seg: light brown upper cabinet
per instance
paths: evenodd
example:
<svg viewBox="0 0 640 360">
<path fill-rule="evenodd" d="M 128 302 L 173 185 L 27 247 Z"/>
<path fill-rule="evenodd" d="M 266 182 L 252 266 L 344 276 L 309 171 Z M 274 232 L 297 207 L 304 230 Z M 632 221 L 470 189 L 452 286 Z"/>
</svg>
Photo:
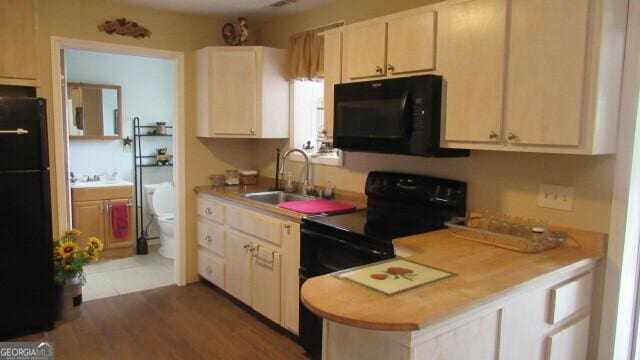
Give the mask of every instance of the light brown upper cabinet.
<svg viewBox="0 0 640 360">
<path fill-rule="evenodd" d="M 441 70 L 446 82 L 443 146 L 453 148 L 580 154 L 605 154 L 615 152 L 624 47 L 626 8 L 622 0 L 452 0 L 444 3 L 439 12 L 438 37 L 444 52 Z"/>
<path fill-rule="evenodd" d="M 346 44 L 346 66 L 349 79 L 355 79 L 382 76 L 386 74 L 385 70 L 386 50 L 386 23 L 377 23 L 368 25 L 350 28 L 345 32 Z"/>
<path fill-rule="evenodd" d="M 327 132 L 328 136 L 333 136 L 334 101 L 334 88 L 335 84 L 339 84 L 341 80 L 342 48 L 342 29 L 332 30 L 323 33 L 324 39 L 324 90 L 324 128 Z"/>
<path fill-rule="evenodd" d="M 507 139 L 514 144 L 576 146 L 580 145 L 580 134 L 583 118 L 583 104 L 585 85 L 586 54 L 589 14 L 589 0 L 514 0 L 512 5 L 507 113 Z"/>
<path fill-rule="evenodd" d="M 36 25 L 35 4 L 35 0 L 1 0 L 0 6 L 0 84 L 7 85 L 36 86 L 37 73 L 36 68 Z"/>
<path fill-rule="evenodd" d="M 370 78 L 389 77 L 396 75 L 411 75 L 435 69 L 435 39 L 436 11 L 413 11 L 408 14 L 386 17 L 349 25 L 344 32 L 344 46 L 345 62 L 343 70 L 345 81 L 356 81 Z"/>
<path fill-rule="evenodd" d="M 398 74 L 431 70 L 435 68 L 435 12 L 431 11 L 423 13 L 404 17 L 400 17 L 389 20 L 388 24 L 387 65 L 387 71 L 391 74 Z"/>
<path fill-rule="evenodd" d="M 241 47 L 208 47 L 196 51 L 197 123 L 197 137 L 253 138 L 287 138 L 289 134 L 289 84 L 285 76 L 287 56 L 286 50 L 257 46 Z"/>
<path fill-rule="evenodd" d="M 505 79 L 506 43 L 506 24 L 507 0 L 471 0 L 460 2 L 452 2 L 448 4 L 446 47 L 444 66 L 447 83 L 447 89 L 445 139 L 452 141 L 497 142 L 502 131 L 504 83 Z"/>
</svg>

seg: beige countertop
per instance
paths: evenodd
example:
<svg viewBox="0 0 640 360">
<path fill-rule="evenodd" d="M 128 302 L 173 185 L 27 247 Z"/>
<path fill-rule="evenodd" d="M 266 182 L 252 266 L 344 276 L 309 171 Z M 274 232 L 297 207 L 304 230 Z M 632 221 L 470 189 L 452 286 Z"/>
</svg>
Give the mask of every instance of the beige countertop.
<svg viewBox="0 0 640 360">
<path fill-rule="evenodd" d="M 242 195 L 249 193 L 269 191 L 269 188 L 273 186 L 274 182 L 268 178 L 261 178 L 260 182 L 256 185 L 241 185 L 216 187 L 210 186 L 197 186 L 194 190 L 196 193 L 209 195 L 218 198 L 235 202 L 273 213 L 277 215 L 288 217 L 294 219 L 299 220 L 308 215 L 280 208 L 276 205 L 268 204 L 245 198 Z M 336 190 L 336 201 L 353 205 L 360 209 L 366 207 L 366 198 L 364 194 L 347 192 Z"/>
<path fill-rule="evenodd" d="M 568 232 L 574 238 L 554 249 L 535 254 L 526 254 L 461 239 L 454 236 L 446 229 L 394 240 L 394 245 L 413 250 L 417 253 L 407 259 L 457 274 L 456 276 L 394 295 L 388 296 L 345 279 L 340 279 L 330 275 L 316 277 L 306 281 L 301 290 L 301 301 L 315 314 L 332 321 L 355 327 L 379 330 L 411 331 L 420 329 L 508 294 L 533 281 L 558 270 L 594 266 L 603 255 L 606 238 L 605 234 L 557 228 Z"/>
</svg>

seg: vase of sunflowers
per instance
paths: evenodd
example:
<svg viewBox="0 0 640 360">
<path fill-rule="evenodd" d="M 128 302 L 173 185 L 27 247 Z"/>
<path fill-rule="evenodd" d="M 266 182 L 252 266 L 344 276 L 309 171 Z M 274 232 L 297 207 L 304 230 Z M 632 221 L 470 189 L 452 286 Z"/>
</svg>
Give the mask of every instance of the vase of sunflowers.
<svg viewBox="0 0 640 360">
<path fill-rule="evenodd" d="M 84 273 L 84 266 L 99 259 L 100 252 L 104 249 L 104 245 L 100 239 L 93 236 L 89 237 L 84 247 L 81 247 L 77 240 L 81 233 L 78 229 L 66 230 L 63 235 L 58 239 L 54 239 L 54 247 L 53 251 L 54 263 L 54 280 L 58 287 L 58 320 L 71 320 L 80 316 L 82 311 L 82 286 L 86 281 Z"/>
</svg>

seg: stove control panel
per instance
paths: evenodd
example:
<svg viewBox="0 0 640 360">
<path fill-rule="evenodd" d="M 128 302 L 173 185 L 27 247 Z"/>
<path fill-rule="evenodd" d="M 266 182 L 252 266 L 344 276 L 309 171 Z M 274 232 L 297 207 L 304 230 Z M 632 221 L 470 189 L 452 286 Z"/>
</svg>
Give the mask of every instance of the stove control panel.
<svg viewBox="0 0 640 360">
<path fill-rule="evenodd" d="M 429 204 L 457 208 L 466 208 L 466 190 L 467 186 L 465 182 L 421 175 L 374 171 L 369 173 L 366 184 L 365 191 L 368 197 L 377 198 L 384 198 L 398 200 L 425 205 Z"/>
</svg>

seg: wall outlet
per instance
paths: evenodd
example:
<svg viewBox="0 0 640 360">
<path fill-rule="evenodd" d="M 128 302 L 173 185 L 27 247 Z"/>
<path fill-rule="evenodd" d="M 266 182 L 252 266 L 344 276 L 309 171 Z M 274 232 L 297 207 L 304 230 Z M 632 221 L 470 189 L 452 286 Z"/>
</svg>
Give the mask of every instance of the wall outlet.
<svg viewBox="0 0 640 360">
<path fill-rule="evenodd" d="M 538 206 L 541 207 L 556 209 L 571 211 L 573 207 L 574 193 L 574 188 L 565 186 L 545 184 L 541 184 L 540 186 L 538 198 Z"/>
</svg>

